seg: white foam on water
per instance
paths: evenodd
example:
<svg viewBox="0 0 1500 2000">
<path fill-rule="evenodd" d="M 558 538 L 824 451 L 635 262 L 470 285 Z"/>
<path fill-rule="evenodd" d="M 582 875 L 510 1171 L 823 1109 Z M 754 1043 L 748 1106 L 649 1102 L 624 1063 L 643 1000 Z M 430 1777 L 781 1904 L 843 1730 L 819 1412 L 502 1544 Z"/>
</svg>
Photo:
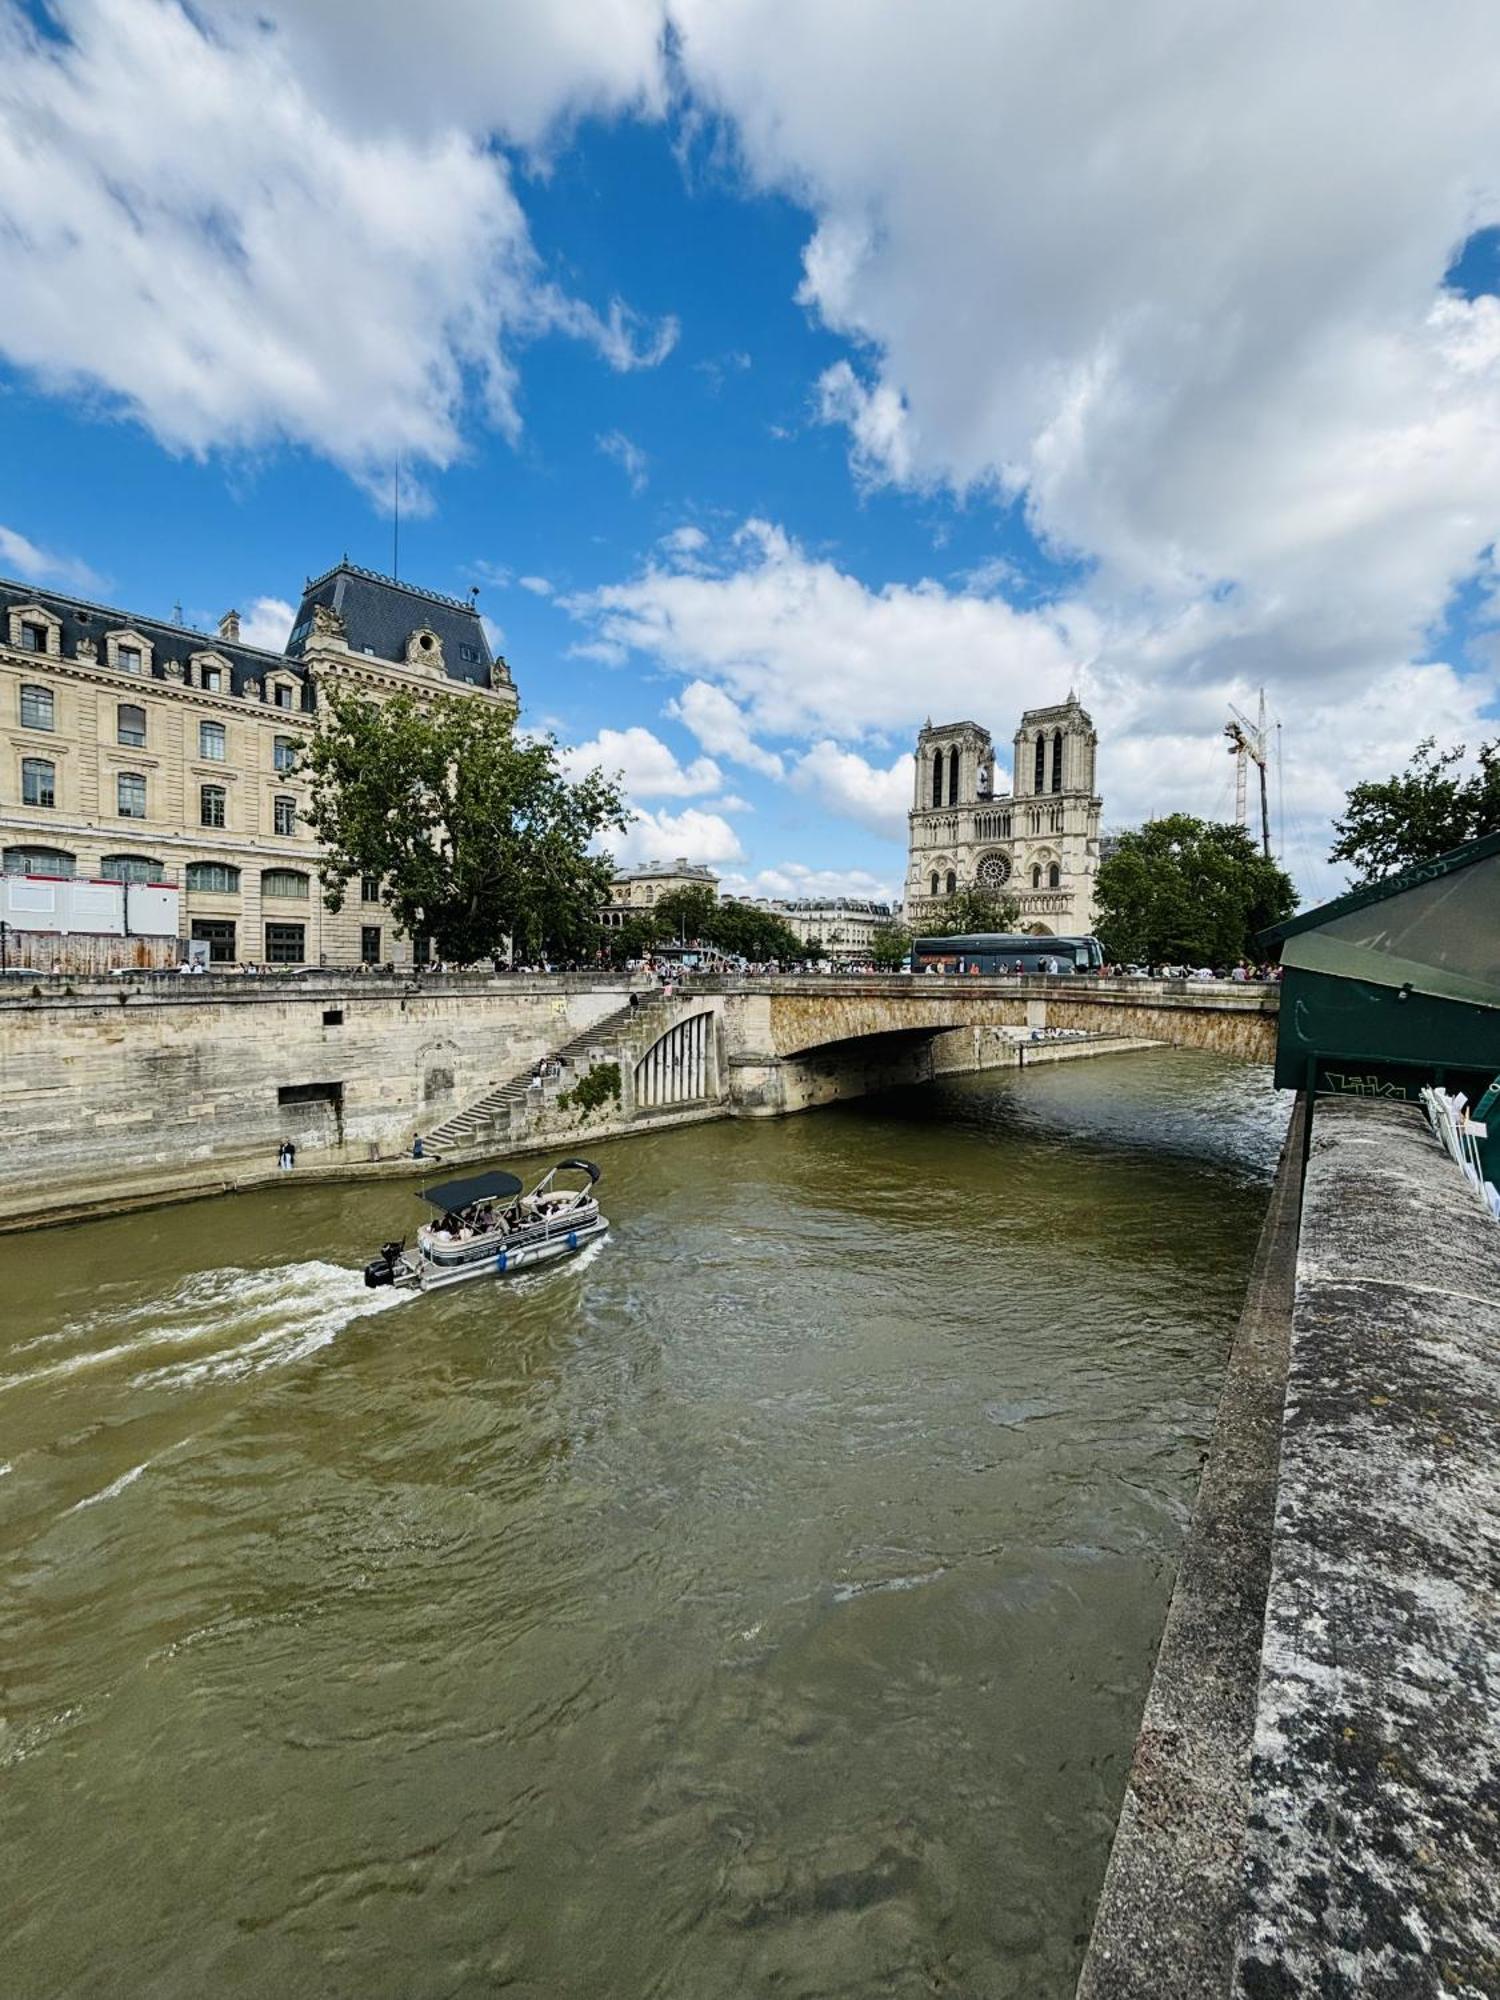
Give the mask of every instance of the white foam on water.
<svg viewBox="0 0 1500 2000">
<path fill-rule="evenodd" d="M 132 1468 L 97 1492 L 80 1500 L 65 1511 L 70 1514 L 89 1508 L 117 1496 L 141 1476 L 152 1461 L 148 1460 Z"/>
</svg>

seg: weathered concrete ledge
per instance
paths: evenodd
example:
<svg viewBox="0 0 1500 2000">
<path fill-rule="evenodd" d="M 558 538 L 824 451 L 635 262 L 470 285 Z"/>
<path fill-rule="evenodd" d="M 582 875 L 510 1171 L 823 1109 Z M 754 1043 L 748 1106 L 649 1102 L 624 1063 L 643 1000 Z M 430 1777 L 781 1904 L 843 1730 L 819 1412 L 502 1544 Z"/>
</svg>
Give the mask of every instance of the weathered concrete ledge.
<svg viewBox="0 0 1500 2000">
<path fill-rule="evenodd" d="M 1193 2000 L 1227 1994 L 1241 1894 L 1243 1841 L 1265 1604 L 1269 1580 L 1281 1422 L 1295 1279 L 1306 1108 L 1299 1098 L 1283 1148 L 1228 1364 L 1212 1439 L 1174 1588 L 1078 1992 L 1079 2000 Z"/>
<path fill-rule="evenodd" d="M 1297 1224 L 1298 1125 L 1293 1126 L 1266 1220 L 1078 1992 L 1083 2000 L 1429 2000 L 1500 1995 L 1500 1236 L 1413 1107 L 1319 1100 Z M 1291 1322 L 1283 1411 L 1279 1352 Z"/>
<path fill-rule="evenodd" d="M 1500 1995 L 1500 1236 L 1414 1107 L 1320 1101 L 1309 1156 L 1252 1776 L 1247 1851 L 1248 1904 L 1233 1989 L 1250 2000 L 1305 1994 L 1378 2000 Z"/>
</svg>

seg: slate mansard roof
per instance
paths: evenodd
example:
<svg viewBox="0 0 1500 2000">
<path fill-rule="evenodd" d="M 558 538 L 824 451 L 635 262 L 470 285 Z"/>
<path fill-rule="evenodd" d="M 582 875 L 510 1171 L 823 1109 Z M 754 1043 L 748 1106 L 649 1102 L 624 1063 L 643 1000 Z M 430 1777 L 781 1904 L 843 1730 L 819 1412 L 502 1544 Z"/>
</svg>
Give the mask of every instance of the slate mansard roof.
<svg viewBox="0 0 1500 2000">
<path fill-rule="evenodd" d="M 442 643 L 444 668 L 449 678 L 485 687 L 491 684 L 492 653 L 475 603 L 431 592 L 344 561 L 307 582 L 287 646 L 288 658 L 299 659 L 312 635 L 314 608 L 332 609 L 343 622 L 345 641 L 352 652 L 399 663 L 405 660 L 407 641 L 415 630 L 430 629 Z"/>
<path fill-rule="evenodd" d="M 12 609 L 35 604 L 59 619 L 62 657 L 76 660 L 80 640 L 93 640 L 103 661 L 106 634 L 132 630 L 150 643 L 152 650 L 152 679 L 167 679 L 164 668 L 172 660 L 185 666 L 192 655 L 211 652 L 229 662 L 231 692 L 241 696 L 249 679 L 264 682 L 270 673 L 289 671 L 301 678 L 299 665 L 278 654 L 191 627 L 80 599 L 14 580 L 0 579 L 0 639 L 8 629 L 8 614 Z M 303 708 L 311 708 L 310 692 L 304 687 Z"/>
<path fill-rule="evenodd" d="M 344 562 L 308 582 L 284 653 L 266 650 L 208 631 L 74 597 L 20 581 L 0 579 L 0 637 L 5 636 L 7 612 L 34 603 L 59 619 L 62 656 L 76 659 L 80 640 L 93 640 L 103 660 L 106 634 L 131 630 L 152 646 L 152 678 L 162 680 L 167 662 L 186 664 L 192 655 L 210 651 L 229 662 L 232 693 L 242 695 L 249 679 L 261 682 L 278 669 L 304 681 L 302 708 L 312 710 L 312 691 L 306 684 L 303 656 L 312 628 L 314 606 L 330 607 L 342 619 L 348 650 L 399 665 L 405 661 L 407 642 L 415 631 L 430 629 L 442 643 L 444 672 L 455 681 L 489 688 L 495 663 L 476 607 L 470 602 L 429 592 Z"/>
</svg>

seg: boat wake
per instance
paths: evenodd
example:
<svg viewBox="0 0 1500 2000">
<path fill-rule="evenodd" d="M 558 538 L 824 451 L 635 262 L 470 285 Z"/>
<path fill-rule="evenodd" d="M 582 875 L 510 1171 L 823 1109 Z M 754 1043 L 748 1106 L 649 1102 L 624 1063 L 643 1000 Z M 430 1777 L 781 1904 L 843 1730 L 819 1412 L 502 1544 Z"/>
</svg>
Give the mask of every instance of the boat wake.
<svg viewBox="0 0 1500 2000">
<path fill-rule="evenodd" d="M 131 1371 L 132 1386 L 149 1388 L 228 1380 L 295 1363 L 331 1343 L 351 1323 L 404 1303 L 404 1293 L 370 1293 L 361 1287 L 357 1271 L 319 1260 L 253 1271 L 233 1267 L 194 1274 L 163 1297 L 88 1315 L 61 1329 L 48 1341 L 53 1358 L 39 1366 L 0 1378 L 0 1394 L 117 1368 Z"/>
</svg>

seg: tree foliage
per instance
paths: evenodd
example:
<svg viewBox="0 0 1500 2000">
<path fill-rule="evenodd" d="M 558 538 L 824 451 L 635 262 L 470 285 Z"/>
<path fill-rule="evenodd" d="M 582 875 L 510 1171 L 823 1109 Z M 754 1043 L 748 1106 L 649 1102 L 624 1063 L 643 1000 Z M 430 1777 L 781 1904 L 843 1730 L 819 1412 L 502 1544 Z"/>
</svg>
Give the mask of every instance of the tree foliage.
<svg viewBox="0 0 1500 2000">
<path fill-rule="evenodd" d="M 366 873 L 380 878 L 382 899 L 405 934 L 426 938 L 439 958 L 465 963 L 500 954 L 508 936 L 518 957 L 591 955 L 598 939 L 597 911 L 608 897 L 613 867 L 587 850 L 600 831 L 628 823 L 618 784 L 596 770 L 573 784 L 561 773 L 553 741 L 517 742 L 512 716 L 486 701 L 443 695 L 420 703 L 405 693 L 381 703 L 351 692 L 333 691 L 301 766 L 312 782 L 308 822 L 326 851 L 319 872 L 328 909 L 341 909 L 349 882 Z"/>
<path fill-rule="evenodd" d="M 913 934 L 903 923 L 894 921 L 877 926 L 872 935 L 871 957 L 875 965 L 882 970 L 896 970 L 902 966 L 912 946 Z"/>
<path fill-rule="evenodd" d="M 976 885 L 957 889 L 946 897 L 925 926 L 923 934 L 936 937 L 972 934 L 1013 932 L 1020 916 L 1020 905 L 1014 897 Z"/>
<path fill-rule="evenodd" d="M 1432 859 L 1465 842 L 1500 829 L 1500 740 L 1479 747 L 1477 771 L 1461 774 L 1467 746 L 1460 744 L 1440 753 L 1432 736 L 1419 742 L 1406 770 L 1387 779 L 1356 784 L 1347 794 L 1344 816 L 1333 823 L 1337 839 L 1329 859 L 1351 865 L 1358 885 L 1376 882 L 1406 867 Z"/>
<path fill-rule="evenodd" d="M 781 916 L 741 901 L 720 901 L 708 887 L 692 885 L 666 893 L 651 909 L 633 911 L 623 926 L 605 933 L 604 946 L 617 961 L 641 957 L 662 944 L 709 948 L 754 962 L 787 962 L 821 956 L 820 948 L 803 943 Z"/>
<path fill-rule="evenodd" d="M 1100 867 L 1096 881 L 1097 931 L 1108 961 L 1226 966 L 1255 955 L 1254 933 L 1291 915 L 1298 900 L 1292 881 L 1274 861 L 1265 858 L 1244 828 L 1178 814 L 1156 820 L 1121 836 L 1115 854 Z"/>
</svg>

